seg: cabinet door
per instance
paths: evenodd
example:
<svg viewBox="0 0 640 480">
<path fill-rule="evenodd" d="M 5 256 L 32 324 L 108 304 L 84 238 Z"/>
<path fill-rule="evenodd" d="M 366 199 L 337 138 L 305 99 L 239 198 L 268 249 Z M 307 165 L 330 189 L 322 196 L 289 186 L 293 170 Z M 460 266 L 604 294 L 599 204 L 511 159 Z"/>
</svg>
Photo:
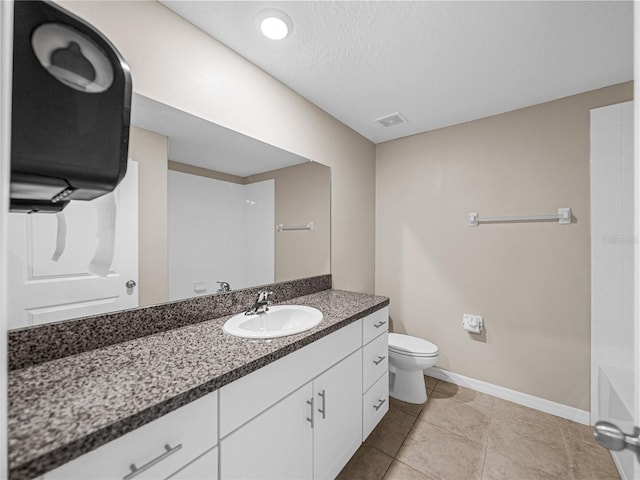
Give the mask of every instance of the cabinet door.
<svg viewBox="0 0 640 480">
<path fill-rule="evenodd" d="M 314 479 L 334 479 L 361 444 L 362 414 L 362 351 L 358 350 L 345 359 L 328 370 L 313 381 L 315 409 L 314 442 L 314 452 L 313 461 Z"/>
<path fill-rule="evenodd" d="M 312 466 L 313 432 L 311 422 L 306 419 L 312 416 L 310 403 L 313 395 L 311 383 L 308 383 L 221 440 L 220 445 L 220 456 L 221 479 L 259 479 L 263 480 L 308 479 L 312 478 Z"/>
</svg>

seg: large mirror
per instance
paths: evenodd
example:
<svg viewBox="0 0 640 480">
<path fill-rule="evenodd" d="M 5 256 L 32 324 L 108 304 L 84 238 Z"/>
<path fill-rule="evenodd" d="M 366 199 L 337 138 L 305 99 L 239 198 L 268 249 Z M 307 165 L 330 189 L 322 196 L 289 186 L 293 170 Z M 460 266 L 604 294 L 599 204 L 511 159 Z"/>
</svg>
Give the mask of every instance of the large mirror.
<svg viewBox="0 0 640 480">
<path fill-rule="evenodd" d="M 330 273 L 330 205 L 331 175 L 328 167 L 225 128 L 140 95 L 133 94 L 130 158 L 126 177 L 113 193 L 91 202 L 72 202 L 61 215 L 41 214 L 37 215 L 9 214 L 9 328 L 18 328 L 225 291 Z"/>
</svg>

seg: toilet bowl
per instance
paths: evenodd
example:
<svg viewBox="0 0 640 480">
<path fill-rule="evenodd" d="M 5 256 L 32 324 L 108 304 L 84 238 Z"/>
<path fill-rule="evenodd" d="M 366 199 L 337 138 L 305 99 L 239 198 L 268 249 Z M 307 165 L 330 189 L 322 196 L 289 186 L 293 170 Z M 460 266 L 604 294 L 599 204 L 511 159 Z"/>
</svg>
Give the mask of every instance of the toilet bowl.
<svg viewBox="0 0 640 480">
<path fill-rule="evenodd" d="M 424 403 L 427 399 L 426 387 L 424 381 L 423 370 L 436 365 L 439 359 L 439 351 L 437 346 L 429 341 L 408 335 L 393 333 L 389 333 L 388 337 L 389 351 L 389 370 L 393 375 L 389 393 L 391 397 L 405 402 L 417 404 Z"/>
</svg>

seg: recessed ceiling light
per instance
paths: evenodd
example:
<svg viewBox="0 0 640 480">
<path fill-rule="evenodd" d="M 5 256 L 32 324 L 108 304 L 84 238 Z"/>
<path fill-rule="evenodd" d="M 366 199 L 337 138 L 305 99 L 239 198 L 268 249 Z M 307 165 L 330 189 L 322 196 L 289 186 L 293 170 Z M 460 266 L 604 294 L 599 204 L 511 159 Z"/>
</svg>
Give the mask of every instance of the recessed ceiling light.
<svg viewBox="0 0 640 480">
<path fill-rule="evenodd" d="M 268 38 L 274 40 L 281 40 L 288 36 L 293 31 L 293 23 L 289 16 L 277 9 L 269 9 L 261 11 L 258 15 L 257 22 L 260 31 Z"/>
</svg>

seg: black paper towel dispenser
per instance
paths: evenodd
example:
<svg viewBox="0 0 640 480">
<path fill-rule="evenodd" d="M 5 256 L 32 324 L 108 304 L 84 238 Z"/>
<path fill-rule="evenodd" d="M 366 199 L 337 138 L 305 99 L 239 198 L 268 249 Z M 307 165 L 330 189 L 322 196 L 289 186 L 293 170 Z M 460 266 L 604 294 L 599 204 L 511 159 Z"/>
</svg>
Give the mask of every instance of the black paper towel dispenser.
<svg viewBox="0 0 640 480">
<path fill-rule="evenodd" d="M 42 1 L 16 1 L 14 7 L 14 22 L 10 208 L 12 212 L 60 212 L 71 200 L 91 200 L 113 190 L 126 173 L 132 88 L 129 67 L 113 45 L 97 30 L 82 20 L 51 3 Z"/>
</svg>

